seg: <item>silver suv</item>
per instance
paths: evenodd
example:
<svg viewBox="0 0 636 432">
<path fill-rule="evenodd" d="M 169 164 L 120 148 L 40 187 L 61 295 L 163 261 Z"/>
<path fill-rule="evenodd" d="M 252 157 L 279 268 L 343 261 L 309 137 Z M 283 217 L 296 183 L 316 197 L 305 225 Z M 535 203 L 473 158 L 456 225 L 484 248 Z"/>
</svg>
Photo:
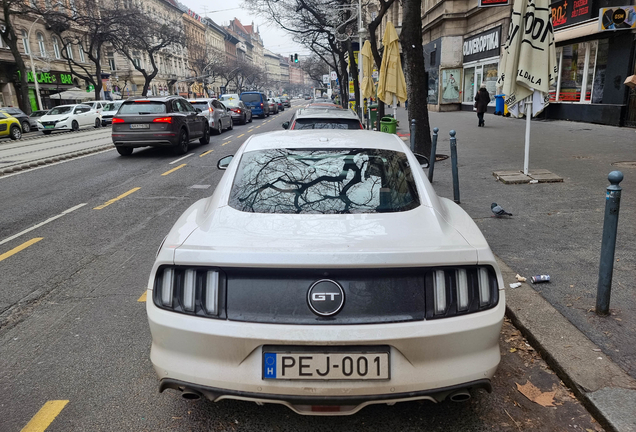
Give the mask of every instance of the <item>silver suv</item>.
<svg viewBox="0 0 636 432">
<path fill-rule="evenodd" d="M 205 117 L 207 119 L 209 127 L 211 133 L 219 135 L 226 129 L 231 130 L 233 129 L 233 121 L 231 115 L 231 111 L 222 103 L 217 99 L 191 99 L 187 101 L 196 108 L 199 108 L 202 112 L 198 115 Z"/>
</svg>

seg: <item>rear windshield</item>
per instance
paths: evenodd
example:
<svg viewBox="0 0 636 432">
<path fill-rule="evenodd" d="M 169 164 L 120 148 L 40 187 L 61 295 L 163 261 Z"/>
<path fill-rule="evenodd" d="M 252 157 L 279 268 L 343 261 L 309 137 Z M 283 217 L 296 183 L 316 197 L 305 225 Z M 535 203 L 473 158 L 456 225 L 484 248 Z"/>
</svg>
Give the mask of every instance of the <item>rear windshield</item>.
<svg viewBox="0 0 636 432">
<path fill-rule="evenodd" d="M 114 111 L 118 110 L 122 103 L 109 103 L 104 106 L 104 111 Z"/>
<path fill-rule="evenodd" d="M 206 111 L 210 108 L 209 107 L 207 102 L 190 102 L 193 107 L 201 109 L 202 111 Z"/>
<path fill-rule="evenodd" d="M 307 129 L 361 129 L 361 124 L 359 120 L 353 119 L 322 119 L 300 118 L 295 121 L 294 130 Z"/>
<path fill-rule="evenodd" d="M 118 114 L 145 114 L 166 113 L 166 106 L 164 102 L 155 101 L 145 102 L 136 102 L 132 101 L 130 102 L 125 102 L 121 107 Z"/>
<path fill-rule="evenodd" d="M 73 108 L 72 106 L 63 106 L 59 107 L 56 107 L 50 110 L 47 114 L 50 115 L 55 115 L 66 114 L 71 112 Z"/>
<path fill-rule="evenodd" d="M 250 102 L 252 103 L 256 102 L 260 103 L 261 101 L 261 95 L 252 93 L 253 94 L 242 94 L 241 96 L 241 100 L 246 103 Z"/>
<path fill-rule="evenodd" d="M 239 107 L 239 101 L 235 99 L 231 99 L 233 100 L 224 100 L 223 103 L 226 107 Z"/>
<path fill-rule="evenodd" d="M 291 214 L 309 213 L 314 214 L 369 213 L 399 212 L 409 210 L 419 206 L 419 199 L 409 163 L 404 153 L 387 150 L 371 149 L 341 149 L 335 150 L 313 149 L 271 149 L 244 153 L 239 164 L 230 195 L 229 206 L 244 212 Z"/>
</svg>

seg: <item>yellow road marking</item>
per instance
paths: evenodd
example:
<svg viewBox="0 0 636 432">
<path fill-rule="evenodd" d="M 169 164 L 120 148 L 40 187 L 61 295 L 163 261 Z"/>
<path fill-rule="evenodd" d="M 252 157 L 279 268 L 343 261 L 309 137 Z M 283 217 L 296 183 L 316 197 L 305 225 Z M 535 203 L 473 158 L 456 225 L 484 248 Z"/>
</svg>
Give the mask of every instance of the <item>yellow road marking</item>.
<svg viewBox="0 0 636 432">
<path fill-rule="evenodd" d="M 260 125 L 255 128 L 260 128 L 261 126 Z"/>
<path fill-rule="evenodd" d="M 108 201 L 100 206 L 93 208 L 97 210 L 98 210 L 102 209 L 119 200 L 135 192 L 140 189 L 142 189 L 140 187 L 136 187 L 115 198 Z"/>
<path fill-rule="evenodd" d="M 164 176 L 168 175 L 177 170 L 187 165 L 188 164 L 182 164 L 160 175 Z"/>
<path fill-rule="evenodd" d="M 44 405 L 38 412 L 20 432 L 44 432 L 48 427 L 59 414 L 69 401 L 67 400 L 54 400 L 52 401 L 47 401 Z"/>
<path fill-rule="evenodd" d="M 213 150 L 209 150 L 205 152 L 200 155 L 200 157 L 202 157 L 212 152 L 213 152 Z"/>
<path fill-rule="evenodd" d="M 226 146 L 225 145 L 230 143 L 232 141 L 228 141 L 224 143 L 223 142 L 222 146 Z"/>
<path fill-rule="evenodd" d="M 147 291 L 145 291 L 137 301 L 140 302 L 146 302 L 147 298 Z"/>
<path fill-rule="evenodd" d="M 2 261 L 34 244 L 38 242 L 44 238 L 34 238 L 30 240 L 5 253 L 0 255 L 0 261 Z"/>
<path fill-rule="evenodd" d="M 238 138 L 239 138 L 245 135 L 246 134 L 242 134 L 237 137 Z"/>
</svg>

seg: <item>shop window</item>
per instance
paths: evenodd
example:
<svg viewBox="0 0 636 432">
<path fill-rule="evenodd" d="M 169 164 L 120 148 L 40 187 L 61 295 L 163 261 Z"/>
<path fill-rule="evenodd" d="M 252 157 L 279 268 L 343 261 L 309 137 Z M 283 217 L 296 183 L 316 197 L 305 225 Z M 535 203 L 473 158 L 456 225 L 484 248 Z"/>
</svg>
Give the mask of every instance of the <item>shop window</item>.
<svg viewBox="0 0 636 432">
<path fill-rule="evenodd" d="M 608 45 L 609 47 L 608 39 L 605 39 L 598 41 L 598 46 L 592 91 L 592 103 L 602 103 L 603 97 L 603 92 L 608 56 Z"/>
<path fill-rule="evenodd" d="M 475 68 L 465 68 L 464 71 L 464 95 L 463 102 L 472 102 L 475 94 L 474 82 L 475 78 Z"/>
<path fill-rule="evenodd" d="M 562 47 L 559 79 L 558 88 L 559 101 L 572 102 L 590 102 L 591 100 L 594 78 L 594 73 L 596 61 L 597 48 L 598 44 L 595 41 L 590 43 L 582 43 L 569 45 Z"/>
<path fill-rule="evenodd" d="M 483 83 L 486 84 L 486 89 L 488 90 L 491 101 L 495 101 L 496 88 L 496 84 L 498 77 L 498 63 L 493 63 L 491 64 L 487 64 L 483 66 Z M 478 84 L 481 86 L 481 83 Z"/>
</svg>

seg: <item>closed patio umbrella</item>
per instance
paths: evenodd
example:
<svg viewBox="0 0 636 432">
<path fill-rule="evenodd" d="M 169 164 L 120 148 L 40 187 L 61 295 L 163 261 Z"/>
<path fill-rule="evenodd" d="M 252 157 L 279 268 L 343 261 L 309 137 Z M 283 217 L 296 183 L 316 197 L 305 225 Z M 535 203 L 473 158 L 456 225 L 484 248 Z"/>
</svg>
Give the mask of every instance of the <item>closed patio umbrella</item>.
<svg viewBox="0 0 636 432">
<path fill-rule="evenodd" d="M 521 113 L 526 113 L 525 151 L 524 164 L 524 174 L 528 175 L 530 136 L 530 118 L 539 114 L 549 103 L 549 86 L 555 82 L 558 71 L 554 35 L 551 19 L 550 0 L 515 0 L 513 7 L 508 39 L 505 44 L 497 87 L 503 87 L 508 111 L 517 118 Z"/>
<path fill-rule="evenodd" d="M 376 89 L 372 77 L 373 61 L 373 57 L 370 43 L 367 39 L 364 44 L 361 52 L 362 58 L 362 73 L 363 75 L 361 89 L 363 97 L 368 100 L 375 95 Z M 367 105 L 367 119 L 370 119 L 370 102 Z"/>
<path fill-rule="evenodd" d="M 401 65 L 398 36 L 393 24 L 389 21 L 386 26 L 385 32 L 383 38 L 384 51 L 381 66 L 379 73 L 378 88 L 377 90 L 379 99 L 388 104 L 393 104 L 394 110 L 394 119 L 396 115 L 396 99 L 402 102 L 406 101 L 407 95 L 405 77 Z"/>
</svg>

